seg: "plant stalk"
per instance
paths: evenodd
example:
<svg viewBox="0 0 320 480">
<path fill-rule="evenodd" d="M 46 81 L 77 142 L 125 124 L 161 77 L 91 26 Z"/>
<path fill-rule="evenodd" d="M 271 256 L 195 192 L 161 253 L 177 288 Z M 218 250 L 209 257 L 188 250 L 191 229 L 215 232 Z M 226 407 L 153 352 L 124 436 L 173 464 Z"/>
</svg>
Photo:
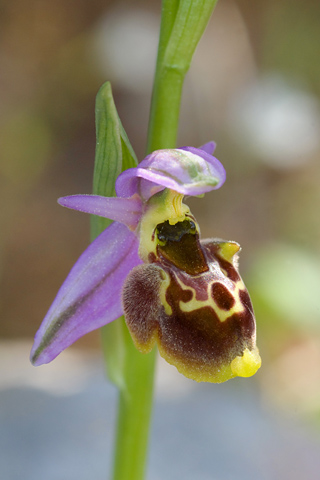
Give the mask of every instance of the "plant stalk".
<svg viewBox="0 0 320 480">
<path fill-rule="evenodd" d="M 176 144 L 183 82 L 191 62 L 192 56 L 207 24 L 217 0 L 163 0 L 157 62 L 153 90 L 148 135 L 147 154 L 157 149 L 174 148 Z M 122 356 L 124 377 L 124 384 L 120 385 L 119 392 L 118 425 L 113 475 L 112 480 L 143 480 L 145 476 L 145 471 L 149 440 L 149 428 L 152 410 L 154 374 L 156 349 L 148 355 L 142 355 L 136 350 L 123 320 L 115 327 L 120 329 L 125 339 L 125 350 Z"/>
</svg>

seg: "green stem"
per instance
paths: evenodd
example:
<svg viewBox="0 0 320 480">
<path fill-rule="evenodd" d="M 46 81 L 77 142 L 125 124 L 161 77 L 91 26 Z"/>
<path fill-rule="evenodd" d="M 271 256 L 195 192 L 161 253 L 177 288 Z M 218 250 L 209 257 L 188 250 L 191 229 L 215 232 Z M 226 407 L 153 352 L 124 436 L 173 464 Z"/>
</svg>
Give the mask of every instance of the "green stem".
<svg viewBox="0 0 320 480">
<path fill-rule="evenodd" d="M 182 90 L 185 76 L 190 66 L 193 55 L 218 0 L 162 0 L 162 18 L 156 70 L 153 91 L 149 126 L 147 151 L 151 152 L 157 149 L 172 148 L 176 146 Z"/>
<path fill-rule="evenodd" d="M 179 5 L 179 0 L 163 0 L 162 5 L 161 24 L 156 69 L 153 88 L 148 134 L 147 153 L 163 148 L 171 148 L 175 146 L 178 127 L 181 97 L 183 78 L 180 72 L 166 64 L 165 59 L 167 48 L 174 25 Z"/>
<path fill-rule="evenodd" d="M 122 334 L 124 339 L 125 351 L 124 385 L 119 391 L 118 417 L 113 476 L 113 480 L 143 480 L 145 473 L 146 460 L 148 449 L 149 431 L 149 427 L 152 409 L 154 368 L 155 366 L 156 350 L 147 355 L 143 355 L 137 351 L 133 344 L 129 332 L 122 318 L 119 325 L 122 330 Z"/>
<path fill-rule="evenodd" d="M 150 117 L 148 137 L 148 152 L 158 149 L 175 147 L 177 136 L 182 88 L 185 75 L 190 65 L 192 56 L 206 26 L 217 0 L 163 0 L 159 46 Z M 118 320 L 114 327 L 118 330 L 123 342 L 124 351 L 119 353 L 119 358 L 118 362 L 122 363 L 122 374 L 118 383 L 119 391 L 118 427 L 113 475 L 113 480 L 143 480 L 148 450 L 149 428 L 152 409 L 155 356 L 155 350 L 147 355 L 141 355 L 134 347 L 131 339 L 123 320 Z"/>
</svg>

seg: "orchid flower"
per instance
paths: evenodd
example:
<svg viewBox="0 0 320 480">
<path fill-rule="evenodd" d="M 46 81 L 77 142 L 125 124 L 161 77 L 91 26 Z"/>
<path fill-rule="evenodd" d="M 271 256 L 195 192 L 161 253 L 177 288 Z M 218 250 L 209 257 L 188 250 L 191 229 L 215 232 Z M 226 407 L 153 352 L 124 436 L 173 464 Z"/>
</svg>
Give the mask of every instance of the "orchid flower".
<svg viewBox="0 0 320 480">
<path fill-rule="evenodd" d="M 123 314 L 135 345 L 142 353 L 150 352 L 157 342 L 160 354 L 186 376 L 198 381 L 222 382 L 236 376 L 252 376 L 261 364 L 255 338 L 255 319 L 249 296 L 238 272 L 237 255 L 240 248 L 238 243 L 218 239 L 200 240 L 200 231 L 196 220 L 183 200 L 184 195 L 199 196 L 219 187 L 225 182 L 225 171 L 221 163 L 212 155 L 216 144 L 211 142 L 199 148 L 188 147 L 155 151 L 146 157 L 137 167 L 126 170 L 116 180 L 116 197 L 109 198 L 95 195 L 74 195 L 61 198 L 57 201 L 62 206 L 115 220 L 89 246 L 77 261 L 59 291 L 36 335 L 30 358 L 34 366 L 48 363 L 80 337 L 115 320 Z"/>
</svg>

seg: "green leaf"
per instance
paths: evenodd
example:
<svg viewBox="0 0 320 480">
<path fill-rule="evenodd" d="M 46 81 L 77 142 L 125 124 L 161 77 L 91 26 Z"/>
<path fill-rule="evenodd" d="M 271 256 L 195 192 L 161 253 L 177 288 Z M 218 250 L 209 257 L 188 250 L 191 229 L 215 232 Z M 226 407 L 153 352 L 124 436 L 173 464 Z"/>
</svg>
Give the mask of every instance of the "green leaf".
<svg viewBox="0 0 320 480">
<path fill-rule="evenodd" d="M 120 173 L 125 170 L 136 166 L 138 162 L 136 156 L 118 115 L 114 102 L 110 83 L 106 82 L 100 89 L 96 98 L 96 147 L 95 162 L 93 184 L 93 194 L 110 197 L 115 195 L 115 182 Z M 121 389 L 125 388 L 126 382 L 124 378 L 127 361 L 128 351 L 128 334 L 126 331 L 126 326 L 122 317 L 101 329 L 103 342 L 108 378 Z M 103 230 L 109 226 L 111 220 L 91 215 L 91 224 L 92 240 L 98 236 Z"/>
<path fill-rule="evenodd" d="M 181 0 L 177 9 L 174 22 L 173 27 L 170 33 L 170 37 L 166 45 L 166 49 L 163 60 L 165 68 L 169 67 L 185 72 L 189 69 L 194 52 L 202 36 L 218 0 Z"/>
<path fill-rule="evenodd" d="M 96 118 L 96 147 L 95 162 L 93 182 L 93 194 L 110 197 L 115 195 L 115 183 L 116 179 L 122 171 L 136 166 L 138 162 L 135 154 L 120 120 L 113 99 L 111 86 L 109 82 L 105 82 L 100 89 L 96 98 Z M 101 217 L 92 216 L 92 239 L 96 238 L 112 221 Z"/>
<path fill-rule="evenodd" d="M 207 25 L 217 0 L 162 0 L 162 19 L 156 71 L 153 91 L 149 126 L 148 143 L 148 153 L 158 149 L 169 148 L 174 148 L 176 144 L 182 89 L 185 76 L 190 66 L 193 55 L 200 39 Z"/>
</svg>

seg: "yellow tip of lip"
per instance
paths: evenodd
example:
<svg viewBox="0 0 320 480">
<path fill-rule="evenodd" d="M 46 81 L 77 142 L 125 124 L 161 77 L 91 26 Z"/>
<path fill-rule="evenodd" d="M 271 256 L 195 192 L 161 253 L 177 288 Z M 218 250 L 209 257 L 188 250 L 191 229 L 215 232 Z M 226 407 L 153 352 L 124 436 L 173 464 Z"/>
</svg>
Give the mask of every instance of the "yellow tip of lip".
<svg viewBox="0 0 320 480">
<path fill-rule="evenodd" d="M 255 374 L 261 365 L 261 360 L 258 349 L 256 348 L 252 351 L 246 348 L 242 356 L 238 356 L 234 358 L 234 359 L 231 363 L 231 369 L 234 375 L 242 377 L 249 377 Z"/>
<path fill-rule="evenodd" d="M 236 253 L 240 251 L 240 245 L 236 242 L 225 242 L 220 245 L 220 250 L 219 255 L 220 253 L 221 257 L 230 262 L 232 262 L 232 259 Z"/>
</svg>

